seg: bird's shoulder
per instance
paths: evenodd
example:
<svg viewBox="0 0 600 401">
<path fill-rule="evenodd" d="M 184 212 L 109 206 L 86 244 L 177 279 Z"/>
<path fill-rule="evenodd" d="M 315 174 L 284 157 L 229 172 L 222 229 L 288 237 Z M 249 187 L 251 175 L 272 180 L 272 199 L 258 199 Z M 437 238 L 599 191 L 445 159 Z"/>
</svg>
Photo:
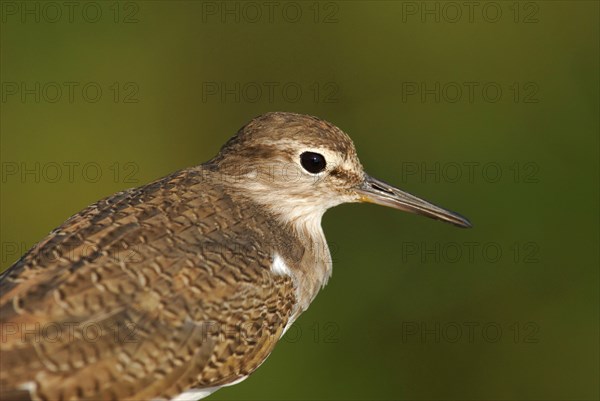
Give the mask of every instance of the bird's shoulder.
<svg viewBox="0 0 600 401">
<path fill-rule="evenodd" d="M 222 262 L 222 267 L 250 266 L 255 268 L 264 267 L 270 263 L 272 250 L 282 246 L 295 247 L 291 236 L 277 225 L 263 209 L 228 192 L 226 183 L 213 172 L 201 166 L 182 170 L 143 186 L 120 192 L 99 201 L 72 216 L 31 249 L 1 276 L 0 287 L 4 298 L 18 286 L 22 291 L 27 287 L 49 290 L 68 278 L 72 279 L 83 274 L 96 281 L 106 275 L 108 268 L 114 268 L 131 275 L 134 268 L 149 267 L 167 276 L 173 275 L 184 265 L 194 264 L 210 273 L 210 264 Z"/>
</svg>

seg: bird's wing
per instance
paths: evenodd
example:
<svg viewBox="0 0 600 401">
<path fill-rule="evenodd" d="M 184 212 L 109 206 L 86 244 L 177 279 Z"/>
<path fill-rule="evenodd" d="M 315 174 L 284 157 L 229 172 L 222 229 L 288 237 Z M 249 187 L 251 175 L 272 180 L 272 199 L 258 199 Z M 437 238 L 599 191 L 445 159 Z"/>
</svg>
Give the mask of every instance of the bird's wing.
<svg viewBox="0 0 600 401">
<path fill-rule="evenodd" d="M 259 366 L 272 350 L 291 314 L 295 300 L 291 278 L 271 273 L 272 255 L 267 245 L 273 233 L 249 228 L 243 221 L 253 220 L 255 227 L 268 226 L 266 218 L 252 209 L 244 209 L 233 203 L 223 191 L 199 178 L 197 170 L 185 170 L 146 186 L 116 194 L 88 208 L 71 218 L 23 257 L 0 277 L 0 399 L 13 399 L 18 395 L 34 399 L 168 399 L 191 388 L 213 388 L 242 379 Z"/>
</svg>

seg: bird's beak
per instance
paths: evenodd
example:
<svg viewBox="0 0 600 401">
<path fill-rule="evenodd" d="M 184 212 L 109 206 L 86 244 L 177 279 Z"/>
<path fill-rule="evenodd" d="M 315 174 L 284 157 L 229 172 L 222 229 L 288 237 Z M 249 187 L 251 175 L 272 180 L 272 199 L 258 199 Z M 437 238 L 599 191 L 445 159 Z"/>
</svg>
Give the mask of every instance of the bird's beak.
<svg viewBox="0 0 600 401">
<path fill-rule="evenodd" d="M 469 228 L 472 226 L 468 219 L 458 214 L 439 207 L 372 177 L 365 175 L 365 179 L 358 189 L 358 193 L 360 197 L 360 202 L 367 202 L 390 207 L 409 212 L 426 216 L 435 219 L 447 222 L 462 228 Z"/>
</svg>

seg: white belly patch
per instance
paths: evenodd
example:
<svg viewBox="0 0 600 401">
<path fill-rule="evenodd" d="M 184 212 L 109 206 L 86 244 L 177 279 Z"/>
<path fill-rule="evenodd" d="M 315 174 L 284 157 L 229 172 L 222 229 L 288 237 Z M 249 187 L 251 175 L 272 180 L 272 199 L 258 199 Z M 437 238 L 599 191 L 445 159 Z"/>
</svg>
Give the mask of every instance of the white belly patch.
<svg viewBox="0 0 600 401">
<path fill-rule="evenodd" d="M 244 376 L 230 383 L 225 384 L 220 386 L 210 387 L 198 389 L 191 389 L 184 392 L 171 399 L 170 401 L 196 401 L 206 397 L 210 395 L 218 390 L 223 387 L 228 387 L 239 383 L 245 380 L 249 376 Z"/>
<path fill-rule="evenodd" d="M 286 275 L 291 277 L 292 273 L 290 269 L 286 264 L 282 257 L 277 253 L 275 253 L 273 257 L 273 263 L 272 261 L 271 271 L 276 274 L 281 275 Z"/>
</svg>

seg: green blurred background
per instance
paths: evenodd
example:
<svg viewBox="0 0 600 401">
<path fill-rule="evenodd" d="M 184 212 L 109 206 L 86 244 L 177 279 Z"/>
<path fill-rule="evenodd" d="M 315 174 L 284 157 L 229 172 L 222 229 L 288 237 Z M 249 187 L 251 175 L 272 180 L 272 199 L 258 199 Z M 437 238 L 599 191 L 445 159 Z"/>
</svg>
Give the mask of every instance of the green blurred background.
<svg viewBox="0 0 600 401">
<path fill-rule="evenodd" d="M 365 167 L 371 174 L 470 217 L 476 227 L 467 230 L 371 205 L 345 205 L 327 213 L 323 222 L 334 260 L 334 277 L 262 367 L 243 384 L 218 391 L 211 399 L 403 399 L 554 400 L 599 398 L 599 218 L 598 214 L 599 150 L 599 3 L 595 1 L 478 2 L 236 2 L 164 1 L 56 3 L 3 1 L 1 33 L 1 147 L 2 169 L 1 214 L 2 270 L 69 216 L 102 197 L 210 159 L 226 139 L 251 118 L 268 111 L 291 111 L 316 115 L 335 123 L 352 136 Z"/>
</svg>

